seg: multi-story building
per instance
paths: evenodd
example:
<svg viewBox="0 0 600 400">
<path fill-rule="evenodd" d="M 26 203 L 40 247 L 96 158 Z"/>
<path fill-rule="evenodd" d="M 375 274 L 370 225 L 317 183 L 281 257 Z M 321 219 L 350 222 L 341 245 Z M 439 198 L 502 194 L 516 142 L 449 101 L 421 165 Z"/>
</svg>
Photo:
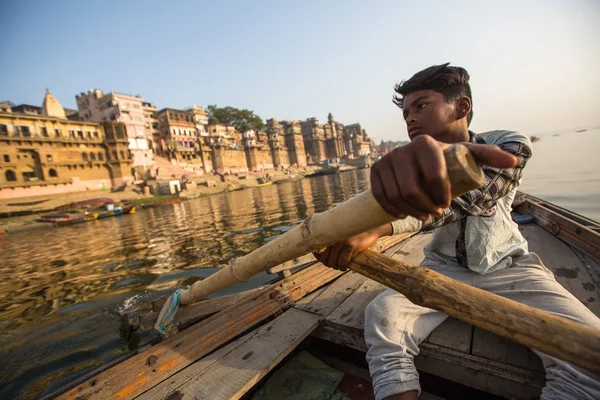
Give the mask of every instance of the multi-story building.
<svg viewBox="0 0 600 400">
<path fill-rule="evenodd" d="M 152 149 L 154 154 L 163 154 L 162 151 L 165 150 L 161 148 L 161 137 L 157 115 L 157 109 L 152 103 L 148 102 L 142 102 L 142 108 L 144 116 L 144 126 L 146 137 L 151 140 L 150 144 L 150 148 Z"/>
<path fill-rule="evenodd" d="M 165 108 L 157 112 L 158 125 L 161 137 L 164 144 L 167 155 L 173 163 L 185 168 L 200 171 L 204 171 L 204 165 L 202 155 L 202 150 L 199 143 L 193 114 L 189 111 L 167 108 Z"/>
<path fill-rule="evenodd" d="M 143 176 L 145 172 L 151 168 L 153 164 L 152 139 L 145 127 L 145 113 L 142 105 L 143 99 L 139 96 L 134 96 L 112 92 L 106 93 L 100 90 L 90 90 L 86 93 L 80 93 L 76 98 L 80 119 L 86 121 L 103 122 L 112 121 L 124 123 L 126 127 L 130 150 L 133 155 L 133 166 L 139 179 Z"/>
<path fill-rule="evenodd" d="M 283 121 L 280 123 L 274 118 L 267 120 L 267 130 L 269 144 L 271 148 L 273 163 L 276 167 L 286 167 L 291 165 L 306 166 L 306 156 L 301 126 L 297 121 Z"/>
<path fill-rule="evenodd" d="M 131 179 L 131 155 L 127 148 L 127 140 L 124 125 L 114 123 L 110 126 L 86 121 L 74 121 L 66 118 L 65 110 L 52 94 L 47 92 L 38 114 L 32 113 L 0 112 L 0 198 L 28 196 L 92 189 L 114 185 L 120 185 Z M 112 131 L 120 130 L 121 136 L 113 134 L 109 139 L 105 133 L 105 126 Z"/>
<path fill-rule="evenodd" d="M 207 131 L 208 119 L 208 113 L 203 107 L 199 107 L 194 105 L 187 109 L 193 116 L 193 120 L 196 126 L 196 130 L 199 137 L 205 137 L 209 136 Z"/>
<path fill-rule="evenodd" d="M 374 143 L 369 137 L 366 132 L 359 123 L 344 126 L 344 132 L 343 137 L 344 147 L 348 157 L 350 159 L 369 155 L 376 152 Z"/>
<path fill-rule="evenodd" d="M 328 160 L 338 162 L 346 156 L 342 137 L 344 128 L 343 125 L 336 121 L 330 112 L 328 116 L 328 120 L 327 124 L 320 125 L 317 119 L 313 117 L 301 122 L 301 126 L 307 157 L 311 163 L 320 163 Z"/>
</svg>

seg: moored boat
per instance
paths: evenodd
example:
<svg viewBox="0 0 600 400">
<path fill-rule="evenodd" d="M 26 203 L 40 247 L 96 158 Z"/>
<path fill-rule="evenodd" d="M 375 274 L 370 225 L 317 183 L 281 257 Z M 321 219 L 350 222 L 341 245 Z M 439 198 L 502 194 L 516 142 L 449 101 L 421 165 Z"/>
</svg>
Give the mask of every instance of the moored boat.
<svg viewBox="0 0 600 400">
<path fill-rule="evenodd" d="M 125 393 L 127 398 L 238 398 L 250 391 L 259 400 L 287 390 L 305 390 L 326 384 L 330 399 L 339 389 L 350 399 L 371 398 L 369 377 L 364 359 L 366 348 L 363 336 L 365 306 L 386 287 L 353 271 L 343 272 L 325 267 L 308 256 L 270 270 L 277 272 L 293 270 L 292 274 L 271 284 L 234 298 L 216 298 L 195 304 L 177 315 L 177 333 L 157 344 L 142 346 L 127 358 L 89 374 L 69 387 L 62 397 L 109 398 Z M 430 383 L 422 382 L 424 390 L 442 398 L 484 398 L 488 395 L 519 399 L 537 398 L 545 381 L 542 364 L 534 352 L 511 341 L 456 319 L 448 318 L 421 345 L 415 364 Z M 519 215 L 530 215 L 531 221 L 519 226 L 532 251 L 538 254 L 560 283 L 594 313 L 600 316 L 600 223 L 526 194 L 520 194 L 513 206 Z M 423 249 L 431 234 L 390 236 L 377 242 L 374 249 L 409 264 L 418 265 L 423 258 Z M 299 382 L 295 376 L 328 376 L 315 383 Z M 144 324 L 139 320 L 123 329 L 129 339 L 136 322 L 138 330 Z M 348 390 L 348 382 L 353 382 L 353 387 L 365 390 Z M 289 362 L 292 372 L 285 372 Z"/>
<path fill-rule="evenodd" d="M 329 167 L 327 168 L 321 169 L 310 174 L 307 174 L 306 177 L 314 177 L 335 174 L 339 172 L 340 167 Z"/>
<path fill-rule="evenodd" d="M 110 198 L 95 198 L 93 199 L 84 200 L 67 204 L 56 208 L 56 210 L 68 210 L 78 208 L 94 206 L 98 206 L 110 204 L 114 204 L 116 202 Z"/>
<path fill-rule="evenodd" d="M 142 208 L 151 208 L 158 207 L 166 205 L 178 204 L 181 203 L 181 199 L 180 198 L 177 198 L 169 200 L 165 201 L 156 203 L 144 204 L 143 203 Z"/>
</svg>

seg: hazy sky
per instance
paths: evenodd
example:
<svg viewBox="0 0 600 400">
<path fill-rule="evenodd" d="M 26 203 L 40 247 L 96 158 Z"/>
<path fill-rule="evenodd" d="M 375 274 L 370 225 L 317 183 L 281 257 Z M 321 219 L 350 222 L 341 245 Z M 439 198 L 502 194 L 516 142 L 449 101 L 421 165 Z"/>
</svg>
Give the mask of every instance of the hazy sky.
<svg viewBox="0 0 600 400">
<path fill-rule="evenodd" d="M 516 2 L 464 1 L 285 1 L 234 2 L 134 1 L 0 1 L 0 100 L 40 105 L 47 86 L 65 107 L 76 108 L 74 95 L 91 88 L 141 95 L 159 108 L 214 104 L 253 109 L 261 118 L 300 119 L 315 116 L 324 122 L 329 111 L 342 123 L 360 122 L 375 140 L 408 138 L 400 110 L 391 102 L 393 85 L 429 65 L 448 62 L 465 67 L 471 75 L 475 111 L 473 130 L 514 129 L 532 134 L 600 124 L 600 1 L 520 1 Z"/>
</svg>

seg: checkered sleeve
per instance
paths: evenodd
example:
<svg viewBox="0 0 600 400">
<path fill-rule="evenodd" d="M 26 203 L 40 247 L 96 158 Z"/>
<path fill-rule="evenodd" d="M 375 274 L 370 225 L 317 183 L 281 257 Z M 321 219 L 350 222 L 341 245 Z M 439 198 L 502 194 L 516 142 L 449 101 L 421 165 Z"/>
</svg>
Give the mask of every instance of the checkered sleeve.
<svg viewBox="0 0 600 400">
<path fill-rule="evenodd" d="M 484 213 L 495 204 L 497 200 L 501 198 L 518 186 L 523 173 L 523 170 L 532 153 L 530 147 L 526 144 L 518 142 L 507 142 L 498 145 L 501 149 L 516 156 L 518 161 L 514 168 L 504 169 L 500 169 L 484 166 L 482 168 L 484 172 L 485 183 L 481 188 L 473 190 L 452 200 L 450 207 L 444 209 L 442 217 L 432 218 L 422 224 L 421 231 L 429 231 L 456 221 L 468 216 L 477 216 Z"/>
</svg>

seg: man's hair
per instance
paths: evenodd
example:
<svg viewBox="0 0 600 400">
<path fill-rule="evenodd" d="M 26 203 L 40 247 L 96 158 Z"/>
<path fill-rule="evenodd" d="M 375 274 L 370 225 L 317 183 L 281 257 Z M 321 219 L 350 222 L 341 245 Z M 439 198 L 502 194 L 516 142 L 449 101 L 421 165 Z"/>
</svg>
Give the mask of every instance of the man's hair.
<svg viewBox="0 0 600 400">
<path fill-rule="evenodd" d="M 409 79 L 398 84 L 393 88 L 397 94 L 393 96 L 393 101 L 398 107 L 403 108 L 403 98 L 412 92 L 420 90 L 432 90 L 441 93 L 447 103 L 455 100 L 461 97 L 465 96 L 472 100 L 471 89 L 469 83 L 470 76 L 464 68 L 452 66 L 449 66 L 450 62 L 445 64 L 432 66 L 417 73 Z M 467 118 L 468 125 L 470 124 L 473 116 L 473 104 Z"/>
</svg>

